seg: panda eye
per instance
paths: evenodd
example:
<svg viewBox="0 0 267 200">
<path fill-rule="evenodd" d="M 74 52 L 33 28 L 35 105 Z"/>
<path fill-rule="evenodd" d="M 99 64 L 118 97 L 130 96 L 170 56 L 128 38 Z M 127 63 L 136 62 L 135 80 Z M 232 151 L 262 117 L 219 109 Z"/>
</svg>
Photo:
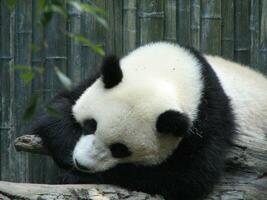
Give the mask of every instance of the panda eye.
<svg viewBox="0 0 267 200">
<path fill-rule="evenodd" d="M 121 143 L 113 143 L 115 144 L 111 144 L 110 147 L 109 147 L 113 157 L 116 158 L 122 158 L 130 156 L 132 153 L 128 148 L 127 146 Z"/>
<path fill-rule="evenodd" d="M 95 119 L 89 119 L 85 121 L 84 120 L 83 127 L 85 131 L 85 134 L 92 134 L 96 131 L 97 127 L 97 123 Z"/>
</svg>

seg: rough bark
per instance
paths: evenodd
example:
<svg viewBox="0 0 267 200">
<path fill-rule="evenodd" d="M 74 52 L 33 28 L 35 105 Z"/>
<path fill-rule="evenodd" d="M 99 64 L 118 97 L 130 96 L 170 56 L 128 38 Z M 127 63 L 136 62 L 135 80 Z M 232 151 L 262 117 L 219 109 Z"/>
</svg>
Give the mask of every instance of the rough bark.
<svg viewBox="0 0 267 200">
<path fill-rule="evenodd" d="M 262 200 L 267 199 L 267 137 L 258 135 L 249 135 L 241 134 L 235 141 L 232 149 L 227 158 L 225 172 L 223 177 L 216 187 L 214 191 L 207 199 L 211 200 L 234 200 L 249 199 Z M 16 183 L 0 182 L 0 199 L 14 199 L 16 198 L 27 199 L 99 199 L 103 200 L 108 199 L 144 199 L 148 200 L 153 199 L 162 199 L 158 196 L 154 197 L 143 193 L 127 191 L 118 187 L 107 185 L 56 185 L 26 184 Z M 24 151 L 45 154 L 49 154 L 48 151 L 43 148 L 41 139 L 36 136 L 30 135 L 26 135 L 20 137 L 15 140 L 15 146 L 18 151 Z"/>
<path fill-rule="evenodd" d="M 163 199 L 158 196 L 153 197 L 147 194 L 140 192 L 134 192 L 125 190 L 118 187 L 106 185 L 58 185 L 36 184 L 15 183 L 7 182 L 0 182 L 0 199 L 7 200 L 53 200 L 99 200 L 123 199 L 128 200 L 154 200 Z"/>
<path fill-rule="evenodd" d="M 41 138 L 35 135 L 23 135 L 23 136 L 16 138 L 14 142 L 15 147 L 17 151 L 22 151 L 34 153 L 38 154 L 42 154 L 49 155 L 49 153 L 46 148 L 44 148 Z"/>
</svg>

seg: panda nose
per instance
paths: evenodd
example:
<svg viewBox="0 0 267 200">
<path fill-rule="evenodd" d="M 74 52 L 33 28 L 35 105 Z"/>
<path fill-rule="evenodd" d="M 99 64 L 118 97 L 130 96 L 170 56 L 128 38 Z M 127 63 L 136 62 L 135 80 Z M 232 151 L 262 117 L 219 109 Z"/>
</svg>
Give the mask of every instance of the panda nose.
<svg viewBox="0 0 267 200">
<path fill-rule="evenodd" d="M 76 158 L 74 161 L 75 166 L 79 169 L 81 170 L 85 170 L 88 171 L 89 169 L 78 162 Z"/>
</svg>

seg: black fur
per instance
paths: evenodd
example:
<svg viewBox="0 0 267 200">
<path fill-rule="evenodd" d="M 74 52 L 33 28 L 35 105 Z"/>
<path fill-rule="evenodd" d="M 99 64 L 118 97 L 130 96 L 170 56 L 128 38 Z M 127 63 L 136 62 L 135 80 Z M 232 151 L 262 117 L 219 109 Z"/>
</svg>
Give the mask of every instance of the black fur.
<svg viewBox="0 0 267 200">
<path fill-rule="evenodd" d="M 99 77 L 100 77 L 100 73 L 96 73 L 95 75 L 82 82 L 76 87 L 71 91 L 65 91 L 57 95 L 48 102 L 48 105 L 56 110 L 59 114 L 54 116 L 47 113 L 45 107 L 41 108 L 36 117 L 29 128 L 25 132 L 28 134 L 35 134 L 40 135 L 45 145 L 49 150 L 56 163 L 61 167 L 67 169 L 73 168 L 72 158 L 71 154 L 74 147 L 76 143 L 82 134 L 83 131 L 81 126 L 74 119 L 72 113 L 72 106 L 75 102 L 86 89 Z"/>
<path fill-rule="evenodd" d="M 172 134 L 177 136 L 181 136 L 185 135 L 188 131 L 190 126 L 190 122 L 187 116 L 177 111 L 172 110 L 168 110 L 161 114 L 160 115 L 157 120 L 156 123 L 156 127 L 158 132 L 161 133 L 172 133 Z"/>
<path fill-rule="evenodd" d="M 102 73 L 103 77 L 102 77 L 105 88 L 107 88 L 108 89 L 113 87 L 120 83 L 123 77 L 123 75 L 120 67 L 119 60 L 116 56 L 111 55 L 111 56 L 106 57 L 103 61 L 102 66 Z"/>
<path fill-rule="evenodd" d="M 110 150 L 112 154 L 113 157 L 118 158 L 122 158 L 130 156 L 132 154 L 130 150 L 129 150 L 127 146 L 121 143 L 115 143 L 110 145 Z"/>
<path fill-rule="evenodd" d="M 188 49 L 195 56 L 202 68 L 202 78 L 204 85 L 201 101 L 198 110 L 198 117 L 192 124 L 190 134 L 185 135 L 178 147 L 166 161 L 156 166 L 144 166 L 129 164 L 121 164 L 111 169 L 104 172 L 89 174 L 74 171 L 66 176 L 62 180 L 63 183 L 80 183 L 111 184 L 118 185 L 130 189 L 155 194 L 155 193 L 163 195 L 168 200 L 179 200 L 201 199 L 211 192 L 212 188 L 219 178 L 224 166 L 224 157 L 227 150 L 235 129 L 235 122 L 229 100 L 224 92 L 216 75 L 203 56 L 193 49 Z M 74 146 L 81 134 L 81 127 L 75 122 L 70 113 L 71 107 L 84 90 L 92 84 L 95 78 L 86 81 L 86 84 L 79 87 L 71 92 L 59 95 L 52 100 L 51 105 L 63 111 L 60 119 L 49 116 L 45 113 L 41 113 L 38 122 L 35 126 L 33 133 L 39 133 L 58 164 L 64 167 L 69 167 L 73 164 L 69 161 L 69 157 Z M 105 70 L 105 84 L 110 87 L 117 83 L 121 76 L 114 81 L 108 74 L 109 70 Z"/>
<path fill-rule="evenodd" d="M 95 119 L 87 119 L 89 120 L 85 120 L 83 123 L 83 125 L 84 133 L 85 135 L 92 134 L 96 131 L 97 127 L 97 123 Z"/>
</svg>

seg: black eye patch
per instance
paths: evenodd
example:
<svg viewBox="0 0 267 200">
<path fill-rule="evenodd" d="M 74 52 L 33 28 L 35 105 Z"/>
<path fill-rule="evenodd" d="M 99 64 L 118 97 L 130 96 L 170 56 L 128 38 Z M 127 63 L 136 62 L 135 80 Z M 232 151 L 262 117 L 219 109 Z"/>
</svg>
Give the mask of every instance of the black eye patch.
<svg viewBox="0 0 267 200">
<path fill-rule="evenodd" d="M 85 121 L 84 122 L 83 124 L 84 134 L 92 134 L 96 131 L 97 127 L 97 123 L 95 119 L 89 119 Z"/>
<path fill-rule="evenodd" d="M 110 150 L 112 154 L 113 157 L 116 158 L 122 158 L 130 156 L 132 153 L 128 148 L 127 146 L 121 143 L 115 143 L 110 145 Z"/>
</svg>

